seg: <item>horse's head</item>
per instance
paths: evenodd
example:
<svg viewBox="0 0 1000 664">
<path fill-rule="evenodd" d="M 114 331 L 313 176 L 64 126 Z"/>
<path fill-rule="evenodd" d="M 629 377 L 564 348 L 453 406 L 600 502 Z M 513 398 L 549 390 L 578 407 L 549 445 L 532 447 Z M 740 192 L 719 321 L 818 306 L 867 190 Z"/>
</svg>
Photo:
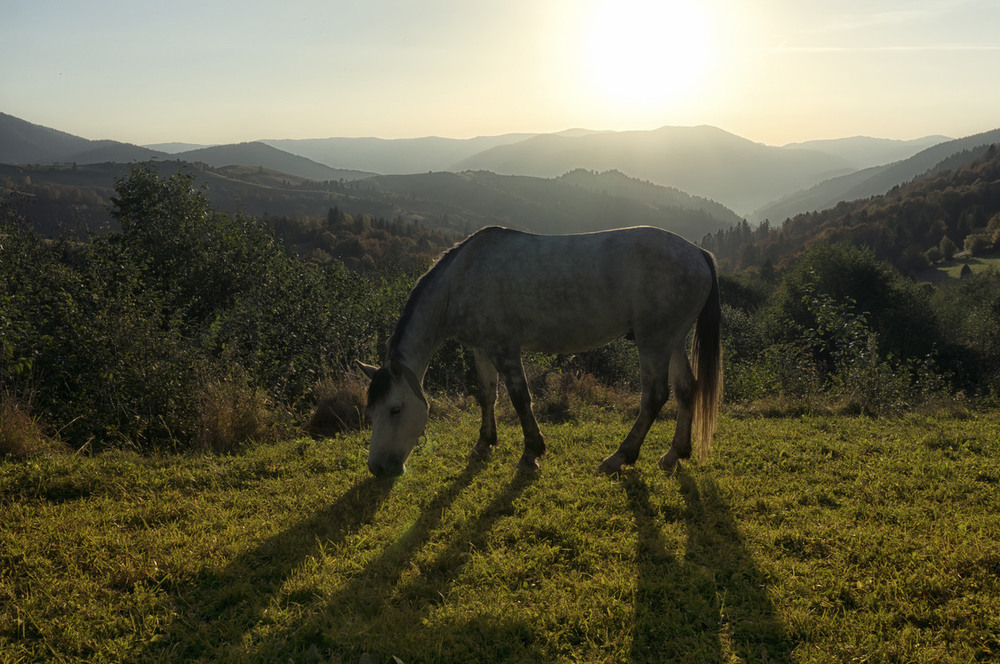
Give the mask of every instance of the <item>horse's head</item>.
<svg viewBox="0 0 1000 664">
<path fill-rule="evenodd" d="M 358 366 L 371 380 L 368 391 L 367 404 L 368 415 L 372 423 L 372 432 L 369 451 L 368 468 L 377 477 L 397 476 L 403 472 L 405 462 L 424 432 L 428 418 L 428 405 L 418 378 L 410 369 L 397 360 L 391 359 L 387 365 L 380 368 L 358 362 Z"/>
</svg>

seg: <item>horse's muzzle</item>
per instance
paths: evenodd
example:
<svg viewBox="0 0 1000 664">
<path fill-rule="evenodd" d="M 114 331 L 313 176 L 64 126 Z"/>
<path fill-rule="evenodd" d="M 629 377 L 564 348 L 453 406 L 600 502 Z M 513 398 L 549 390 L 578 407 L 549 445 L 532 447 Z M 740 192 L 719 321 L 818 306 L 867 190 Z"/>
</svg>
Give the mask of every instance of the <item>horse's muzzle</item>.
<svg viewBox="0 0 1000 664">
<path fill-rule="evenodd" d="M 381 461 L 372 459 L 368 460 L 368 467 L 370 471 L 375 477 L 380 478 L 396 477 L 400 475 L 404 472 L 404 462 L 395 460 L 385 460 Z"/>
</svg>

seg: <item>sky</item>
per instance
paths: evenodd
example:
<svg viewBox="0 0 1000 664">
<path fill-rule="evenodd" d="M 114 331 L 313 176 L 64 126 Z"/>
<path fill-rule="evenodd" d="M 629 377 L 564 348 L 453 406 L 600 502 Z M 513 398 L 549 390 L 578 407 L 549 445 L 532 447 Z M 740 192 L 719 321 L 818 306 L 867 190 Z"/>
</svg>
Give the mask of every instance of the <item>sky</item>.
<svg viewBox="0 0 1000 664">
<path fill-rule="evenodd" d="M 0 112 L 84 137 L 147 144 L 170 142 L 217 144 L 263 139 L 347 136 L 464 138 L 517 132 L 544 133 L 576 128 L 625 131 L 708 124 L 767 145 L 862 135 L 899 139 L 943 135 L 955 138 L 1000 128 L 1000 0 L 469 0 L 303 0 L 220 2 L 213 0 L 0 0 Z"/>
</svg>

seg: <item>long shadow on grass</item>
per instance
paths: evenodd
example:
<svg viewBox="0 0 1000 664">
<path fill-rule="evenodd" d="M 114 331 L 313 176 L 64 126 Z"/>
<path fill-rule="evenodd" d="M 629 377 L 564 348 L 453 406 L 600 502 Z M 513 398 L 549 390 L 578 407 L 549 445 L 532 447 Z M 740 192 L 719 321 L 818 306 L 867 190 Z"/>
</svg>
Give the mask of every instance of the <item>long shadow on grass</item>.
<svg viewBox="0 0 1000 664">
<path fill-rule="evenodd" d="M 631 658 L 633 662 L 692 661 L 703 662 L 728 662 L 734 657 L 749 662 L 791 662 L 791 646 L 766 591 L 766 581 L 743 542 L 728 505 L 711 478 L 696 479 L 682 469 L 676 472 L 685 504 L 681 510 L 660 510 L 651 505 L 649 490 L 641 476 L 625 477 L 623 485 L 638 528 L 638 577 L 635 604 L 635 622 Z M 687 532 L 686 551 L 682 560 L 667 549 L 662 530 L 663 523 L 683 521 Z"/>
<path fill-rule="evenodd" d="M 438 628 L 429 628 L 421 620 L 443 603 L 459 574 L 472 557 L 472 551 L 486 546 L 488 535 L 499 520 L 514 513 L 514 502 L 535 479 L 536 474 L 519 472 L 483 509 L 440 539 L 440 548 L 429 562 L 423 562 L 419 570 L 415 568 L 418 552 L 429 546 L 436 546 L 435 534 L 447 509 L 470 484 L 484 462 L 473 459 L 459 477 L 439 493 L 401 537 L 338 590 L 322 607 L 314 607 L 292 627 L 273 635 L 256 649 L 259 661 L 295 661 L 311 652 L 352 662 L 366 651 L 380 654 L 380 662 L 396 655 L 404 661 L 539 661 L 534 626 L 527 620 L 505 620 L 486 615 L 471 615 Z"/>
<path fill-rule="evenodd" d="M 176 616 L 167 630 L 140 659 L 163 661 L 211 661 L 217 659 L 220 646 L 239 642 L 244 633 L 260 621 L 271 600 L 295 569 L 321 545 L 337 544 L 370 522 L 390 493 L 394 481 L 367 478 L 354 485 L 332 504 L 300 522 L 262 542 L 259 546 L 239 556 L 220 571 L 203 572 L 192 583 L 183 585 L 175 591 Z"/>
</svg>

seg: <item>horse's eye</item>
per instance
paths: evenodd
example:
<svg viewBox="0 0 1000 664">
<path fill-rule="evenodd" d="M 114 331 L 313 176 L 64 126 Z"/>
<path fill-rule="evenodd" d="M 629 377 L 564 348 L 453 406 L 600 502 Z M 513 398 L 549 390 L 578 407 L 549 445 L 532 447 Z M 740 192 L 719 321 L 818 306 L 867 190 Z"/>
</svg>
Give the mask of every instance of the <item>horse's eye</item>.
<svg viewBox="0 0 1000 664">
<path fill-rule="evenodd" d="M 389 411 L 390 416 L 396 416 L 400 414 L 402 410 L 402 406 L 398 406 L 394 407 L 391 407 Z"/>
</svg>

